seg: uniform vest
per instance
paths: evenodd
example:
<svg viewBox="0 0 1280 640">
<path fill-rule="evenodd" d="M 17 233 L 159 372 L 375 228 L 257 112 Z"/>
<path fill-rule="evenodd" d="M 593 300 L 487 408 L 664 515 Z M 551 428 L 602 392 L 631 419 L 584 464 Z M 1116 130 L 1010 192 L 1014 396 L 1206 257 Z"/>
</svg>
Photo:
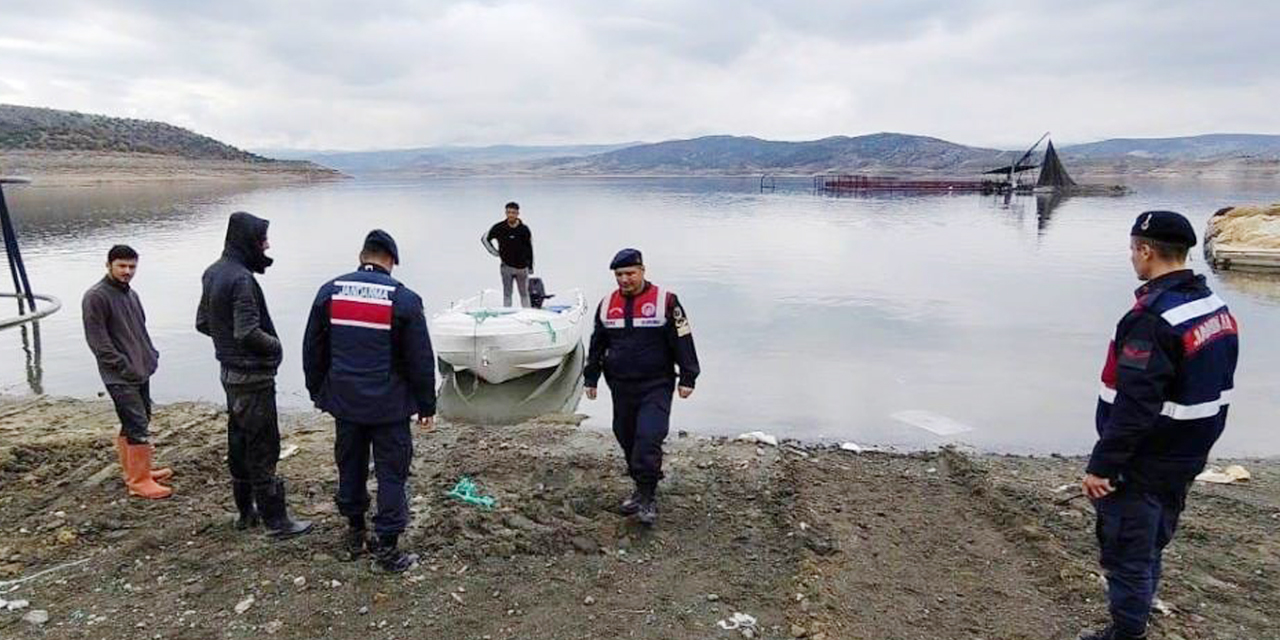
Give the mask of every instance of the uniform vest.
<svg viewBox="0 0 1280 640">
<path fill-rule="evenodd" d="M 609 347 L 604 359 L 603 372 L 608 380 L 646 382 L 675 378 L 675 355 L 672 331 L 667 325 L 671 294 L 651 283 L 645 289 L 631 299 L 631 315 L 627 315 L 628 298 L 617 290 L 600 301 L 598 315 L 602 330 L 609 333 Z"/>
<path fill-rule="evenodd" d="M 664 326 L 667 321 L 667 297 L 660 287 L 650 284 L 647 288 L 635 297 L 632 318 L 632 326 L 640 328 L 656 328 Z M 625 310 L 626 299 L 620 290 L 615 290 L 599 307 L 600 319 L 605 329 L 620 329 L 626 326 Z"/>
<path fill-rule="evenodd" d="M 403 286 L 389 275 L 373 270 L 361 270 L 338 278 L 329 284 L 330 348 L 330 365 L 325 409 L 338 418 L 365 423 L 387 422 L 401 418 L 414 411 L 408 385 L 396 362 L 392 347 L 392 335 L 395 300 Z"/>
<path fill-rule="evenodd" d="M 1167 482 L 1187 482 L 1203 468 L 1209 451 L 1224 429 L 1232 391 L 1238 350 L 1238 324 L 1223 300 L 1203 286 L 1175 285 L 1166 289 L 1158 289 L 1139 298 L 1132 313 L 1147 313 L 1159 316 L 1156 340 L 1164 340 L 1164 351 L 1172 361 L 1174 375 L 1164 388 L 1164 401 L 1151 433 L 1134 453 L 1130 471 L 1136 480 L 1153 486 Z M 1118 368 L 1127 362 L 1142 364 L 1153 355 L 1146 343 L 1117 336 L 1124 344 L 1111 343 L 1102 375 L 1102 386 L 1096 416 L 1099 434 L 1107 429 L 1117 397 Z"/>
</svg>

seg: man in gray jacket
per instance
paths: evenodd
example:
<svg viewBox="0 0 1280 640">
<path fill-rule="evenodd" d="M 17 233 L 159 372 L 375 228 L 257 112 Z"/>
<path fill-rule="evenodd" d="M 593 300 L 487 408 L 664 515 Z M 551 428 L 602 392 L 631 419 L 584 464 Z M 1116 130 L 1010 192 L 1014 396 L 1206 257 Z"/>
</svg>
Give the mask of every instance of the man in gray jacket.
<svg viewBox="0 0 1280 640">
<path fill-rule="evenodd" d="M 172 469 L 151 469 L 153 446 L 148 442 L 151 407 L 149 380 L 158 367 L 158 354 L 147 331 L 145 314 L 139 297 L 130 284 L 136 272 L 138 253 L 128 245 L 115 245 L 107 252 L 107 275 L 88 289 L 82 298 L 82 316 L 86 340 L 95 357 L 101 378 L 114 404 L 122 428 L 115 444 L 129 495 L 151 499 L 169 498 L 173 490 L 156 482 L 171 477 Z"/>
</svg>

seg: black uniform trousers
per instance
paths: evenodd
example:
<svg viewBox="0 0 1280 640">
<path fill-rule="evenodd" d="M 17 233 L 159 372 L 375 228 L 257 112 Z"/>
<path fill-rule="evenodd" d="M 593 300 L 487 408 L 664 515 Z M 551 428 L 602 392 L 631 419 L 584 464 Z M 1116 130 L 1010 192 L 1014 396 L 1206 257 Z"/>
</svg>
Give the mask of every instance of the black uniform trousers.
<svg viewBox="0 0 1280 640">
<path fill-rule="evenodd" d="M 149 381 L 138 384 L 110 384 L 106 386 L 121 424 L 120 435 L 124 435 L 130 445 L 139 445 L 148 443 L 149 435 L 149 423 L 152 413 L 152 403 L 149 393 Z"/>
<path fill-rule="evenodd" d="M 370 454 L 372 450 L 377 487 L 377 511 L 373 519 L 375 533 L 379 535 L 398 535 L 404 531 L 409 521 L 409 500 L 407 486 L 413 450 L 413 442 L 410 423 L 407 419 L 381 424 L 360 424 L 338 419 L 336 423 L 335 458 L 340 473 L 336 501 L 340 514 L 349 517 L 362 517 L 368 509 L 370 500 L 367 488 Z"/>
<path fill-rule="evenodd" d="M 1097 514 L 1096 531 L 1100 549 L 1100 563 L 1107 575 L 1109 607 L 1113 622 L 1119 630 L 1133 636 L 1140 636 L 1145 633 L 1153 601 L 1157 593 L 1161 576 L 1163 550 L 1174 537 L 1189 487 L 1160 491 L 1150 491 L 1134 486 L 1124 485 L 1113 493 L 1094 502 Z"/>
<path fill-rule="evenodd" d="M 613 403 L 613 432 L 622 449 L 627 462 L 629 474 L 639 488 L 653 490 L 662 478 L 663 443 L 668 434 L 672 400 L 675 387 L 675 379 L 665 377 L 659 379 L 643 381 L 631 381 L 607 379 Z"/>
<path fill-rule="evenodd" d="M 274 379 L 261 381 L 241 384 L 223 384 L 226 393 L 229 417 L 228 426 L 228 464 L 233 481 L 248 483 L 258 488 L 274 483 L 280 451 L 280 444 Z"/>
</svg>

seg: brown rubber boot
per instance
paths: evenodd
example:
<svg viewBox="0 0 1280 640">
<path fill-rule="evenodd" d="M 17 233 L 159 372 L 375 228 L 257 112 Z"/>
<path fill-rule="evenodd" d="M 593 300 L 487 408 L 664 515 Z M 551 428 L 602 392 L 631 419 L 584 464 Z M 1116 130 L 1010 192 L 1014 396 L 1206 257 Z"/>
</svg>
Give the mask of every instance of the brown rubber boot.
<svg viewBox="0 0 1280 640">
<path fill-rule="evenodd" d="M 116 448 L 119 458 L 119 462 L 123 474 L 125 467 L 125 448 L 128 444 L 126 436 L 118 435 L 115 441 Z M 173 476 L 173 471 L 169 468 L 162 468 L 160 469 L 154 469 L 150 471 L 151 479 L 157 481 L 163 481 Z M 154 445 L 147 445 L 151 447 L 154 453 Z"/>
<path fill-rule="evenodd" d="M 151 478 L 151 446 L 146 444 L 140 445 L 125 444 L 126 473 L 126 483 L 129 495 L 152 499 L 160 499 L 169 497 L 172 493 L 172 489 L 158 484 Z"/>
</svg>

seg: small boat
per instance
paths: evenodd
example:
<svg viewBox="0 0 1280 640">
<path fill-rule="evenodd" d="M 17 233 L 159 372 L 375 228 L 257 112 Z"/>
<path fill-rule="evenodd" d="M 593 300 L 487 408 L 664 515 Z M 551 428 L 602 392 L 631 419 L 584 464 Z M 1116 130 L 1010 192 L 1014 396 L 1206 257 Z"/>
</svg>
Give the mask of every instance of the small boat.
<svg viewBox="0 0 1280 640">
<path fill-rule="evenodd" d="M 558 367 L 564 358 L 578 346 L 588 319 L 582 292 L 573 290 L 564 295 L 566 302 L 530 308 L 501 306 L 501 294 L 494 290 L 484 290 L 479 295 L 456 302 L 446 310 L 433 316 L 429 324 L 431 338 L 437 357 L 457 371 L 469 371 L 488 383 L 497 384 L 540 370 Z"/>
</svg>

